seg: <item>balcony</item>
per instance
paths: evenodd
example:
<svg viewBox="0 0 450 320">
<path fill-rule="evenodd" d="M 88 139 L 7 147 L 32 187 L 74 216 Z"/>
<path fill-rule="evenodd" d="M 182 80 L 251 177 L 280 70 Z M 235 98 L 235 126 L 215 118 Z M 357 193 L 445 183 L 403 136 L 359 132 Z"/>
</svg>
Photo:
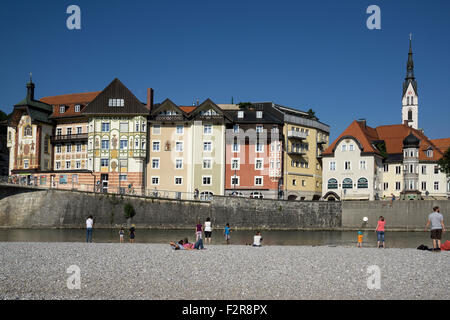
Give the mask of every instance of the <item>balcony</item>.
<svg viewBox="0 0 450 320">
<path fill-rule="evenodd" d="M 87 141 L 88 137 L 88 134 L 86 133 L 84 134 L 80 134 L 62 135 L 56 135 L 51 137 L 51 141 L 52 143 L 56 143 L 72 141 Z"/>
<path fill-rule="evenodd" d="M 290 155 L 295 155 L 302 156 L 306 155 L 307 150 L 295 149 L 293 148 L 287 151 L 289 152 L 286 152 Z"/>
<path fill-rule="evenodd" d="M 288 138 L 297 139 L 303 140 L 307 138 L 307 136 L 306 132 L 296 131 L 288 131 Z"/>
<path fill-rule="evenodd" d="M 317 140 L 317 144 L 325 144 L 327 143 L 327 139 L 324 137 L 319 138 Z"/>
</svg>

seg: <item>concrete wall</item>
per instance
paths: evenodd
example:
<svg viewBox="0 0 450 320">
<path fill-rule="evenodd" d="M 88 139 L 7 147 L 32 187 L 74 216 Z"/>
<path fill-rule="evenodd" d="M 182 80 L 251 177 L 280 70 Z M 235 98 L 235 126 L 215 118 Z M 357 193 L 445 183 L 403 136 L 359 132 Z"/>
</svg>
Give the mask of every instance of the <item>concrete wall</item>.
<svg viewBox="0 0 450 320">
<path fill-rule="evenodd" d="M 193 228 L 199 218 L 202 224 L 207 217 L 211 217 L 214 227 L 223 228 L 226 223 L 230 223 L 234 228 L 251 229 L 329 229 L 338 228 L 341 224 L 341 204 L 337 202 L 294 202 L 236 198 L 215 197 L 212 202 L 188 201 L 183 200 L 145 199 L 75 192 L 54 190 L 37 190 L 33 192 L 17 193 L 10 187 L 0 186 L 0 194 L 10 194 L 4 198 L 0 197 L 0 227 L 27 228 L 73 228 L 84 227 L 86 217 L 91 214 L 95 217 L 96 227 L 116 227 L 127 223 L 123 211 L 124 204 L 130 202 L 136 210 L 136 215 L 132 221 L 139 228 Z"/>
<path fill-rule="evenodd" d="M 446 200 L 440 200 L 438 201 L 395 201 L 392 203 L 389 201 L 374 201 L 370 202 L 366 201 L 361 202 L 357 201 L 346 201 L 342 203 L 342 227 L 350 229 L 367 228 L 375 230 L 378 219 L 380 215 L 384 216 L 386 221 L 386 230 L 411 230 L 424 231 L 428 216 L 431 213 L 434 206 L 440 206 L 440 211 L 444 217 L 444 222 L 446 226 L 450 225 L 450 201 Z M 363 217 L 368 217 L 368 223 L 363 223 Z"/>
</svg>

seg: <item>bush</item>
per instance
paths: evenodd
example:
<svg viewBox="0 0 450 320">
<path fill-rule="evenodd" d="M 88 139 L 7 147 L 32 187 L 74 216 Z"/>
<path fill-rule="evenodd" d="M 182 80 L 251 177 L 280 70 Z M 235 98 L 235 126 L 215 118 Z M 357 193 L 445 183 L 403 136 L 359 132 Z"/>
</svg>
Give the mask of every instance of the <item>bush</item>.
<svg viewBox="0 0 450 320">
<path fill-rule="evenodd" d="M 129 203 L 128 203 L 124 205 L 124 213 L 126 218 L 128 219 L 134 217 L 136 213 L 134 207 Z"/>
</svg>

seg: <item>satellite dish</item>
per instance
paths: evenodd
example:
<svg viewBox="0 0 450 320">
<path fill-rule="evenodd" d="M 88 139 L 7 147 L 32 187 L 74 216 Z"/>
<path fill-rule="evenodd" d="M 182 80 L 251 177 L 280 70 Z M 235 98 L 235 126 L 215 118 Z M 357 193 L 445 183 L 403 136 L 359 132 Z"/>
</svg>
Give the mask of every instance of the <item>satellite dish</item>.
<svg viewBox="0 0 450 320">
<path fill-rule="evenodd" d="M 369 221 L 368 220 L 368 217 L 364 217 L 363 220 L 365 222 Z"/>
</svg>

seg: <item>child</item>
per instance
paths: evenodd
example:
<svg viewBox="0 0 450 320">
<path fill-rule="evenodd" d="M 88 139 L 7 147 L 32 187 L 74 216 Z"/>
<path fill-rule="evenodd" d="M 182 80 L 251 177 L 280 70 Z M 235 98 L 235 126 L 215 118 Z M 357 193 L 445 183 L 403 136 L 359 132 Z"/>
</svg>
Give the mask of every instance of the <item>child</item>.
<svg viewBox="0 0 450 320">
<path fill-rule="evenodd" d="M 261 247 L 261 242 L 263 239 L 261 235 L 261 232 L 257 231 L 255 233 L 253 244 L 254 247 Z"/>
<path fill-rule="evenodd" d="M 361 248 L 362 246 L 363 239 L 363 235 L 361 231 L 358 231 L 358 238 L 357 247 Z"/>
<path fill-rule="evenodd" d="M 135 231 L 135 226 L 134 223 L 130 229 L 129 228 L 130 238 L 130 243 L 134 243 L 135 241 L 135 235 L 136 229 Z"/>
<path fill-rule="evenodd" d="M 198 241 L 201 237 L 202 239 L 202 235 L 203 227 L 199 220 L 196 226 L 196 241 Z"/>
<path fill-rule="evenodd" d="M 224 234 L 227 246 L 229 244 L 230 236 L 231 229 L 229 223 L 227 223 L 225 228 L 224 230 Z"/>
<path fill-rule="evenodd" d="M 123 243 L 124 241 L 124 228 L 122 227 L 119 232 L 120 239 L 120 243 Z"/>
</svg>

